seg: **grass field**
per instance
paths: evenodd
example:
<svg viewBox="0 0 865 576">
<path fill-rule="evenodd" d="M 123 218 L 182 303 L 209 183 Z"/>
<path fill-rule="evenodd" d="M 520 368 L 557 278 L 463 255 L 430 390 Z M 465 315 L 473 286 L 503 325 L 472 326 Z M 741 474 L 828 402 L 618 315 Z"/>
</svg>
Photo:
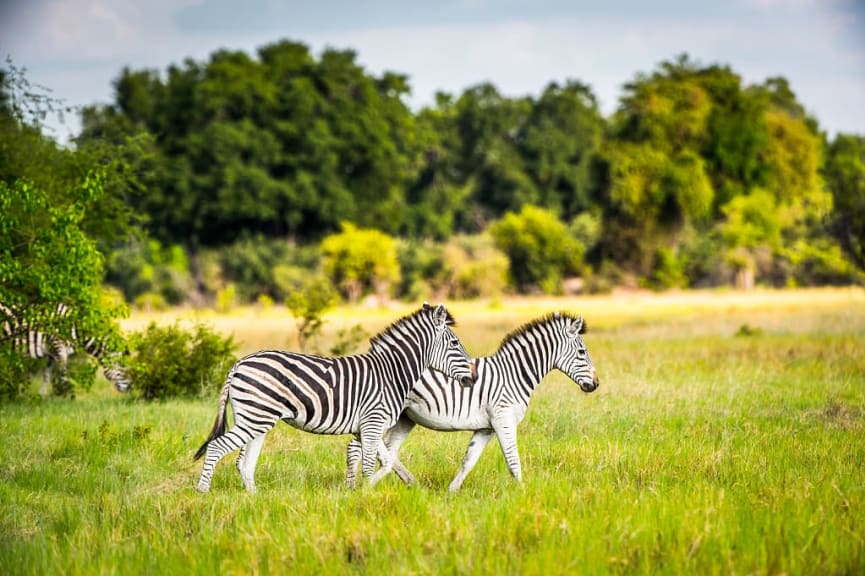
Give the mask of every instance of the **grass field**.
<svg viewBox="0 0 865 576">
<path fill-rule="evenodd" d="M 401 457 L 420 483 L 409 490 L 393 475 L 375 487 L 349 491 L 343 487 L 345 437 L 318 437 L 281 425 L 268 436 L 257 472 L 258 495 L 245 494 L 231 456 L 218 465 L 210 494 L 194 493 L 201 464 L 190 459 L 210 428 L 216 408 L 216 398 L 148 404 L 128 401 L 104 385 L 81 398 L 0 406 L 0 574 L 281 574 L 286 573 L 465 574 L 860 574 L 865 573 L 865 292 L 854 289 L 624 295 L 563 300 L 524 299 L 450 305 L 459 322 L 456 330 L 473 355 L 491 354 L 504 334 L 526 320 L 557 308 L 583 313 L 591 330 L 585 338 L 601 379 L 601 389 L 588 396 L 558 372 L 550 375 L 541 385 L 518 432 L 525 481 L 519 486 L 510 479 L 496 442 L 491 443 L 459 493 L 450 496 L 445 489 L 460 464 L 470 433 L 414 432 L 404 446 Z M 230 316 L 192 316 L 235 334 L 243 352 L 266 347 L 291 347 L 295 324 L 282 310 L 244 310 Z M 371 333 L 414 308 L 407 306 L 387 310 L 341 309 L 329 315 L 328 332 L 360 322 Z M 124 322 L 126 330 L 174 319 L 175 315 L 136 315 Z"/>
</svg>

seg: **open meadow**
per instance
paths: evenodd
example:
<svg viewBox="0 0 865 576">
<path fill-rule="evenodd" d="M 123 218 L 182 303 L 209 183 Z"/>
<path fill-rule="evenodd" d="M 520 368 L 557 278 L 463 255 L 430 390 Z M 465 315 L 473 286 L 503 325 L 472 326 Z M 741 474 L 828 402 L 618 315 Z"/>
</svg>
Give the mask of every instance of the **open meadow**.
<svg viewBox="0 0 865 576">
<path fill-rule="evenodd" d="M 542 382 L 518 431 L 525 482 L 519 486 L 511 480 L 496 441 L 491 442 L 458 494 L 447 494 L 447 486 L 460 464 L 471 433 L 416 430 L 402 447 L 401 458 L 419 481 L 409 489 L 393 474 L 374 487 L 348 491 L 344 486 L 346 437 L 315 437 L 280 424 L 266 439 L 256 475 L 258 495 L 245 493 L 231 454 L 217 467 L 211 492 L 202 496 L 193 490 L 202 466 L 191 457 L 210 430 L 217 407 L 216 397 L 155 403 L 131 401 L 102 383 L 76 400 L 54 399 L 0 407 L 0 574 L 443 574 L 862 574 L 865 570 L 865 292 L 860 289 L 631 294 L 563 299 L 504 299 L 492 302 L 456 302 L 448 306 L 459 322 L 455 330 L 473 356 L 492 354 L 505 334 L 523 322 L 559 308 L 583 314 L 590 329 L 585 339 L 602 384 L 589 395 L 557 371 Z M 294 320 L 282 308 L 240 310 L 228 316 L 209 313 L 134 314 L 122 324 L 127 331 L 178 317 L 202 320 L 237 339 L 240 354 L 263 348 L 291 348 L 296 344 Z M 401 305 L 388 309 L 340 308 L 327 315 L 325 340 L 337 330 L 360 323 L 370 335 L 416 307 Z"/>
</svg>

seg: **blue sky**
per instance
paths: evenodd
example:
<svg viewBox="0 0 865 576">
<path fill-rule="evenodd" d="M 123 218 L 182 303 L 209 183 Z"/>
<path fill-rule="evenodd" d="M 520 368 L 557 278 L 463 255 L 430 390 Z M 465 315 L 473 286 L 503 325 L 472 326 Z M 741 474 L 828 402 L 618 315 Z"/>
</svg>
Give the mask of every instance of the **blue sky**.
<svg viewBox="0 0 865 576">
<path fill-rule="evenodd" d="M 317 0 L 310 2 L 261 0 L 0 0 L 0 57 L 26 69 L 29 81 L 51 88 L 54 96 L 73 106 L 112 101 L 112 83 L 123 67 L 163 69 L 188 57 L 203 61 L 218 48 L 240 49 L 253 55 L 259 46 L 284 38 L 305 42 L 316 55 L 325 47 L 356 50 L 360 64 L 375 75 L 387 70 L 409 75 L 413 93 L 409 102 L 415 108 L 432 103 L 436 90 L 458 93 L 475 84 L 489 80 L 508 96 L 538 95 L 549 82 L 576 79 L 592 86 L 606 115 L 616 108 L 622 84 L 685 51 L 700 64 L 727 64 L 748 83 L 759 83 L 772 76 L 786 76 L 803 105 L 829 133 L 846 132 L 865 134 L 865 0 L 729 0 L 725 1 L 641 0 L 582 1 L 548 0 L 441 0 L 434 2 Z M 68 119 L 65 126 L 52 121 L 49 127 L 61 141 L 78 129 L 77 121 Z"/>
</svg>

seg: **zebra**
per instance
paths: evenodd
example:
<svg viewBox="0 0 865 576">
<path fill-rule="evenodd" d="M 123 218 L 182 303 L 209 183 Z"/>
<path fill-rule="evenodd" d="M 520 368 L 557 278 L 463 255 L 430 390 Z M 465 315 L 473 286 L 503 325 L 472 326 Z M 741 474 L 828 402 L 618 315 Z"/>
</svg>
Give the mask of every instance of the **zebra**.
<svg viewBox="0 0 865 576">
<path fill-rule="evenodd" d="M 399 461 L 398 452 L 402 443 L 417 424 L 438 431 L 474 430 L 459 472 L 448 487 L 452 493 L 459 489 L 493 435 L 497 436 L 510 473 L 518 483 L 523 478 L 517 444 L 517 427 L 525 415 L 532 393 L 541 380 L 555 368 L 565 373 L 588 394 L 599 387 L 599 379 L 581 335 L 586 332 L 586 325 L 581 316 L 557 312 L 536 319 L 514 330 L 504 338 L 497 352 L 491 356 L 476 359 L 477 382 L 470 388 L 459 388 L 443 374 L 426 370 L 408 396 L 403 413 L 396 424 L 386 433 L 384 440 L 389 454 L 384 455 L 400 478 L 408 485 L 414 484 L 414 477 Z M 352 440 L 347 449 L 347 482 L 352 483 L 356 474 L 359 446 Z"/>
<path fill-rule="evenodd" d="M 358 444 L 363 463 L 363 474 L 372 486 L 391 470 L 382 439 L 383 432 L 396 423 L 410 388 L 424 370 L 431 368 L 442 370 L 465 386 L 471 386 L 475 378 L 474 366 L 462 344 L 450 328 L 456 322 L 442 304 L 434 308 L 425 303 L 421 309 L 400 319 L 372 338 L 369 352 L 350 356 L 324 357 L 272 350 L 256 352 L 241 359 L 229 370 L 221 393 L 217 414 L 211 433 L 195 454 L 195 461 L 206 454 L 197 490 L 203 493 L 209 490 L 215 465 L 229 452 L 241 448 L 236 464 L 247 492 L 255 493 L 254 472 L 266 433 L 281 420 L 298 429 L 317 434 L 353 434 Z M 234 414 L 234 426 L 226 432 L 226 405 L 229 401 Z M 382 455 L 383 465 L 374 473 L 377 452 Z"/>
<path fill-rule="evenodd" d="M 55 368 L 60 369 L 61 377 L 65 378 L 68 358 L 78 350 L 94 357 L 102 368 L 105 376 L 119 392 L 127 392 L 131 384 L 131 379 L 123 362 L 123 352 L 109 348 L 103 339 L 95 336 L 79 334 L 76 326 L 72 324 L 69 338 L 60 335 L 54 328 L 50 328 L 54 320 L 65 318 L 70 312 L 70 308 L 61 302 L 54 309 L 44 326 L 37 324 L 29 324 L 13 309 L 0 303 L 0 317 L 3 321 L 0 342 L 8 342 L 15 352 L 33 359 L 47 358 L 48 362 L 43 374 L 43 381 L 39 393 L 46 396 Z"/>
</svg>

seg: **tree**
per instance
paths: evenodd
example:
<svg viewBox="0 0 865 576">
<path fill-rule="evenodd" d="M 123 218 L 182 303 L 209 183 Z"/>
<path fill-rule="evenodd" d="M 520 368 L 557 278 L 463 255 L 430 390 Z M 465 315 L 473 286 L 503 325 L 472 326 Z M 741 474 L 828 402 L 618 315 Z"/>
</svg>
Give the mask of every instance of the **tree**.
<svg viewBox="0 0 865 576">
<path fill-rule="evenodd" d="M 587 85 L 574 81 L 569 81 L 563 86 L 553 83 L 548 85 L 538 101 L 532 103 L 532 108 L 518 139 L 519 152 L 525 162 L 526 172 L 539 193 L 538 204 L 557 213 L 561 218 L 568 220 L 577 214 L 594 206 L 592 174 L 590 168 L 601 142 L 604 124 L 597 101 L 591 89 Z"/>
<path fill-rule="evenodd" d="M 34 94 L 22 73 L 10 64 L 10 72 L 3 72 L 0 90 L 0 243 L 0 303 L 15 310 L 23 322 L 69 338 L 74 326 L 78 333 L 100 337 L 113 349 L 122 348 L 122 340 L 113 319 L 124 312 L 125 308 L 104 298 L 101 289 L 103 274 L 103 257 L 98 248 L 128 230 L 128 213 L 105 189 L 106 176 L 116 175 L 110 162 L 95 162 L 91 156 L 72 150 L 59 149 L 53 141 L 42 134 L 39 124 L 25 111 L 52 105 L 50 98 Z M 16 396 L 22 391 L 18 381 L 1 382 L 7 396 Z M 69 311 L 66 315 L 55 315 L 58 304 L 65 304 Z"/>
<path fill-rule="evenodd" d="M 834 207 L 831 218 L 831 229 L 846 253 L 861 270 L 865 271 L 865 136 L 838 134 L 829 147 L 827 163 L 823 172 L 834 201 Z"/>
<path fill-rule="evenodd" d="M 124 306 L 108 303 L 102 296 L 103 259 L 94 242 L 82 231 L 82 222 L 88 206 L 98 201 L 101 191 L 101 183 L 95 175 L 90 175 L 70 193 L 71 203 L 58 203 L 43 190 L 28 182 L 19 180 L 10 185 L 0 180 L 0 265 L 0 303 L 16 311 L 23 324 L 40 326 L 42 332 L 55 333 L 71 341 L 73 329 L 82 334 L 99 335 L 110 349 L 121 350 L 122 340 L 113 319 L 123 312 Z M 14 397 L 22 392 L 19 382 L 0 382 L 6 396 Z M 65 315 L 54 314 L 60 302 L 68 307 L 69 313 Z"/>
</svg>

